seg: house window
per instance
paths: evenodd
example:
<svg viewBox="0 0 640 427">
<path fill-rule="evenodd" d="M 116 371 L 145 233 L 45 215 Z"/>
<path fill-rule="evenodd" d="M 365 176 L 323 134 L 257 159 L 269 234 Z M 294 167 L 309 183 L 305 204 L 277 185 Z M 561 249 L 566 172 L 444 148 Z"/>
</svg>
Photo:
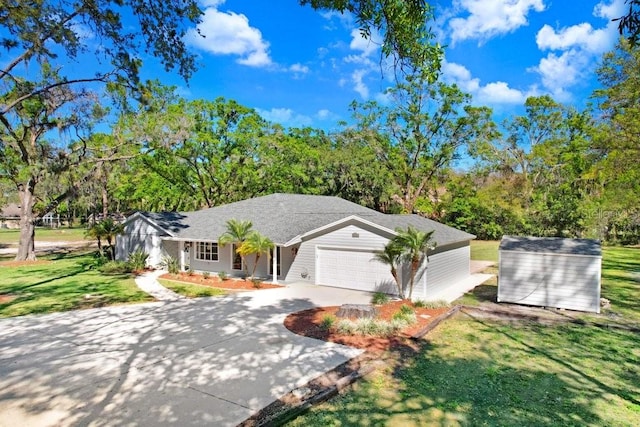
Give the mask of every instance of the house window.
<svg viewBox="0 0 640 427">
<path fill-rule="evenodd" d="M 278 245 L 275 249 L 276 249 L 277 261 L 277 275 L 280 276 L 281 274 L 281 249 Z M 270 252 L 269 267 L 269 275 L 273 275 L 273 248 Z"/>
<path fill-rule="evenodd" d="M 233 244 L 232 247 L 232 269 L 235 270 L 242 270 L 243 268 L 242 261 L 242 257 L 237 252 L 237 245 Z"/>
<path fill-rule="evenodd" d="M 209 242 L 195 242 L 196 252 L 195 257 L 197 260 L 208 261 L 218 261 L 218 244 Z"/>
</svg>

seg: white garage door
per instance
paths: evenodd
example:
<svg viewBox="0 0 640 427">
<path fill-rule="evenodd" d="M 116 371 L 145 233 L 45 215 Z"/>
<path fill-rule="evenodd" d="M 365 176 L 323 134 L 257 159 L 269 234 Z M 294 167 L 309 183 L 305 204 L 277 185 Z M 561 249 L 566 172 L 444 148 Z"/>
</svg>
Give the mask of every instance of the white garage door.
<svg viewBox="0 0 640 427">
<path fill-rule="evenodd" d="M 366 291 L 374 291 L 393 292 L 395 284 L 389 266 L 374 260 L 374 252 L 370 250 L 359 249 L 317 248 L 317 284 Z"/>
</svg>

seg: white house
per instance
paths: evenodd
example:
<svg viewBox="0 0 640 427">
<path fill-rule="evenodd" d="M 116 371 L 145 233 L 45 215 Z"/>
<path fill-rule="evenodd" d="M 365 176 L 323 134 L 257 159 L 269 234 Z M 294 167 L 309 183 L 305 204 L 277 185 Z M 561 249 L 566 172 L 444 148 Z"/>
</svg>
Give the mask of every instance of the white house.
<svg viewBox="0 0 640 427">
<path fill-rule="evenodd" d="M 182 268 L 216 273 L 222 271 L 234 276 L 242 275 L 243 266 L 232 245 L 220 246 L 217 239 L 226 231 L 226 222 L 231 219 L 252 221 L 253 229 L 272 239 L 276 246 L 270 257 L 261 257 L 255 275 L 288 284 L 305 283 L 371 291 L 394 293 L 395 286 L 389 267 L 373 259 L 375 252 L 381 250 L 396 233 L 397 228 L 406 229 L 409 225 L 424 231 L 434 231 L 433 238 L 438 246 L 430 253 L 426 271 L 418 279 L 412 296 L 416 299 L 453 299 L 452 289 L 457 296 L 478 284 L 470 274 L 470 242 L 475 236 L 417 215 L 386 215 L 337 197 L 290 194 L 272 194 L 199 211 L 183 213 L 136 213 L 125 220 L 125 233 L 117 239 L 117 259 L 126 259 L 131 252 L 142 250 L 149 254 L 149 265 L 158 266 L 166 255 L 178 259 Z M 248 262 L 251 267 L 254 261 L 250 257 Z M 402 281 L 408 281 L 406 272 Z"/>
</svg>

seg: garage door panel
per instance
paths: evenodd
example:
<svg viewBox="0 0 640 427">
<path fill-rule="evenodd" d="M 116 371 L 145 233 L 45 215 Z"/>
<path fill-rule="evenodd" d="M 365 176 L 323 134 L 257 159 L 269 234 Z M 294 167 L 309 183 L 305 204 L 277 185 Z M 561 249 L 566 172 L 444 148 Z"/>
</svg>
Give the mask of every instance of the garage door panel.
<svg viewBox="0 0 640 427">
<path fill-rule="evenodd" d="M 382 290 L 388 292 L 393 290 L 394 280 L 387 265 L 374 260 L 375 252 L 371 250 L 363 250 L 336 248 L 318 248 L 317 252 L 318 274 L 317 284 L 366 291 L 373 291 Z"/>
</svg>

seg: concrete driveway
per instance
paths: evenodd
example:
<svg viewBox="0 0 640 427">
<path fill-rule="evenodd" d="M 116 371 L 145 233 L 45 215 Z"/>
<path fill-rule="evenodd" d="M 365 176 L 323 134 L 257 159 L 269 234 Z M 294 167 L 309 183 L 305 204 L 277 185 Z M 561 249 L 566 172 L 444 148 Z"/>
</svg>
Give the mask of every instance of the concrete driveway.
<svg viewBox="0 0 640 427">
<path fill-rule="evenodd" d="M 235 425 L 294 388 L 360 354 L 359 350 L 294 335 L 283 327 L 282 322 L 286 314 L 315 306 L 370 302 L 370 295 L 356 291 L 300 285 L 286 288 L 243 293 L 225 297 L 123 306 L 0 320 L 0 426 L 95 425 Z"/>
</svg>

